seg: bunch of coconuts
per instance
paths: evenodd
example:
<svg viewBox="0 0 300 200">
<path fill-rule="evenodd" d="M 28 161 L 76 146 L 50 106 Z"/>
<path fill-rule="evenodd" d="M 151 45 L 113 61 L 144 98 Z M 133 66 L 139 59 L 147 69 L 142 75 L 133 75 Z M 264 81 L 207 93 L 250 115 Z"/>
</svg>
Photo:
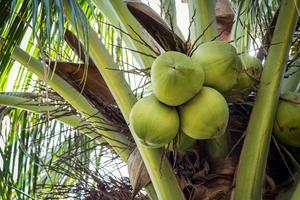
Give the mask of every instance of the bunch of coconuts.
<svg viewBox="0 0 300 200">
<path fill-rule="evenodd" d="M 239 57 L 234 47 L 228 43 L 220 41 L 213 41 L 204 43 L 200 45 L 191 57 L 179 52 L 169 51 L 164 53 L 157 57 L 153 63 L 151 70 L 151 81 L 153 94 L 139 100 L 134 106 L 130 114 L 130 123 L 140 142 L 149 147 L 156 148 L 169 146 L 178 151 L 183 151 L 190 147 L 196 140 L 216 138 L 225 133 L 229 117 L 229 111 L 227 103 L 223 95 L 233 90 L 247 90 L 252 87 L 259 78 L 262 67 L 260 63 L 256 58 L 246 55 Z"/>
</svg>

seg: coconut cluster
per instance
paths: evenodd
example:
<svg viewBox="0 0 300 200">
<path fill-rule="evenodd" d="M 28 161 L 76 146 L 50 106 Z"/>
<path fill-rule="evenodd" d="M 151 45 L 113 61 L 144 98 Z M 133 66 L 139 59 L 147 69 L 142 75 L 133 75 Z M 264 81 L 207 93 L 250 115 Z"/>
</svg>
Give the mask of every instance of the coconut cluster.
<svg viewBox="0 0 300 200">
<path fill-rule="evenodd" d="M 229 112 L 228 105 L 223 94 L 233 89 L 238 83 L 244 67 L 241 59 L 233 46 L 225 42 L 217 41 L 201 44 L 191 57 L 179 52 L 169 51 L 162 54 L 155 59 L 151 68 L 151 81 L 153 94 L 139 100 L 134 106 L 130 115 L 130 123 L 141 143 L 153 148 L 163 147 L 169 144 L 169 149 L 176 149 L 180 151 L 188 148 L 197 140 L 216 138 L 224 134 L 226 129 L 229 117 Z"/>
</svg>

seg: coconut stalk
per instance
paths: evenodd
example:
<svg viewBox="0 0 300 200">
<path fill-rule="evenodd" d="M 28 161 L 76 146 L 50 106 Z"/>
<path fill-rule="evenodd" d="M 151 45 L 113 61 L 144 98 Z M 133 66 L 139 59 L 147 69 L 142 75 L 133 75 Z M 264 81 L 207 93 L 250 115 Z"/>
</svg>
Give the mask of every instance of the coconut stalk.
<svg viewBox="0 0 300 200">
<path fill-rule="evenodd" d="M 217 34 L 218 36 L 215 9 L 215 0 L 190 0 L 188 3 L 189 9 L 190 21 L 193 21 L 191 32 L 191 40 L 192 44 L 196 42 L 196 44 L 200 44 L 206 42 L 216 39 Z M 223 135 L 215 139 L 207 140 L 205 146 L 206 151 L 210 157 L 215 158 L 225 158 L 229 151 L 228 143 L 227 132 Z M 202 35 L 201 39 L 199 37 Z M 194 16 L 192 20 L 192 16 Z"/>
<path fill-rule="evenodd" d="M 249 36 L 250 24 L 249 9 L 249 5 L 250 1 L 249 0 L 245 0 L 243 1 L 239 1 L 237 6 L 238 8 L 237 15 L 236 13 L 234 23 L 233 25 L 231 35 L 231 39 L 233 40 L 238 53 L 247 52 L 249 48 L 249 41 L 250 37 Z"/>
<path fill-rule="evenodd" d="M 284 189 L 280 191 L 278 195 L 276 196 L 276 200 L 292 200 L 292 198 L 293 195 L 296 195 L 296 191 L 295 191 L 299 185 L 300 181 L 299 183 L 299 179 L 300 178 L 296 177 L 295 183 L 287 188 Z M 299 198 L 300 193 L 298 191 L 297 197 Z M 293 199 L 294 200 L 296 200 L 296 198 Z"/>
<path fill-rule="evenodd" d="M 109 130 L 114 130 L 114 128 L 99 119 L 105 119 L 105 117 L 100 114 L 80 93 L 61 78 L 54 74 L 51 79 L 47 79 L 47 84 L 51 87 L 66 100 L 77 110 L 89 121 L 96 127 L 101 126 L 101 130 L 96 129 L 104 136 L 105 140 L 109 143 L 112 148 L 120 157 L 123 161 L 127 161 L 131 153 L 130 148 L 131 144 L 124 136 L 119 133 Z M 23 50 L 16 46 L 11 54 L 11 58 L 15 59 L 34 73 L 41 79 L 44 79 L 44 71 L 43 64 L 38 60 L 34 58 L 29 55 Z M 153 184 L 149 184 L 145 187 L 147 192 L 149 190 L 148 194 L 152 200 L 156 200 L 157 198 L 153 188 Z M 51 69 L 48 74 L 52 74 Z M 99 135 L 96 136 L 99 137 Z"/>
<path fill-rule="evenodd" d="M 260 84 L 255 103 L 250 118 L 244 143 L 236 176 L 236 186 L 233 193 L 233 199 L 239 200 L 242 199 L 249 200 L 262 198 L 262 190 L 269 145 L 280 92 L 280 83 L 283 77 L 286 63 L 293 34 L 298 17 L 298 9 L 300 0 L 293 1 L 283 0 L 281 3 L 280 11 L 274 34 L 268 56 L 267 56 L 265 65 L 260 82 Z"/>
<path fill-rule="evenodd" d="M 181 38 L 183 39 L 184 37 L 177 24 L 176 8 L 176 4 L 175 0 L 161 0 L 161 6 L 163 17 L 170 26 L 173 31 Z"/>
<path fill-rule="evenodd" d="M 57 110 L 57 106 L 53 106 L 47 105 L 47 103 L 18 96 L 16 95 L 19 93 L 0 93 L 0 105 L 5 106 L 7 106 L 19 109 L 24 110 L 38 114 L 44 114 L 44 115 L 49 113 L 51 117 L 75 129 L 80 127 L 80 131 L 92 138 L 95 138 L 97 142 L 102 143 L 106 141 L 101 137 L 98 137 L 102 134 L 96 132 L 87 127 L 92 126 L 83 119 L 78 116 L 74 115 L 65 115 L 67 111 L 55 111 Z"/>
<path fill-rule="evenodd" d="M 30 99 L 18 96 L 17 97 L 18 93 L 0 93 L 0 105 L 5 106 L 11 107 L 27 111 L 38 114 L 46 114 L 50 113 L 50 117 L 54 117 L 54 119 L 59 121 L 75 129 L 80 128 L 80 132 L 81 132 L 90 137 L 95 139 L 99 144 L 106 142 L 105 138 L 99 137 L 101 133 L 94 129 L 91 132 L 91 124 L 86 122 L 85 120 L 75 115 L 64 115 L 65 111 L 56 112 L 57 106 L 51 106 L 47 105 L 47 103 L 34 100 L 30 100 Z M 147 193 L 150 196 L 151 200 L 157 200 L 156 194 L 152 184 L 148 184 L 146 187 Z"/>
<path fill-rule="evenodd" d="M 117 132 L 110 130 L 114 130 L 114 127 L 108 125 L 108 120 L 102 120 L 106 118 L 100 114 L 98 110 L 89 103 L 76 89 L 71 86 L 61 78 L 54 74 L 51 79 L 47 79 L 47 84 L 52 87 L 55 91 L 67 101 L 87 119 L 96 127 L 100 127 L 106 129 L 100 131 L 107 141 L 112 147 L 120 156 L 123 160 L 127 160 L 130 154 L 130 152 L 128 148 L 131 144 L 124 136 Z M 11 58 L 17 61 L 26 67 L 32 72 L 38 76 L 42 80 L 45 78 L 44 73 L 44 67 L 42 63 L 38 60 L 32 57 L 20 48 L 16 46 L 11 54 Z M 51 69 L 49 74 L 52 74 Z"/>
<path fill-rule="evenodd" d="M 299 180 L 294 190 L 294 192 L 293 192 L 291 197 L 290 200 L 298 200 L 300 196 L 300 182 Z"/>
<path fill-rule="evenodd" d="M 202 43 L 205 42 L 215 39 L 218 34 L 217 29 L 216 17 L 215 12 L 215 0 L 189 0 L 188 2 L 190 21 L 193 23 L 191 27 L 191 42 L 192 44 L 196 42 L 197 45 Z M 201 39 L 199 37 L 202 35 Z"/>
<path fill-rule="evenodd" d="M 93 29 L 89 25 L 88 32 L 89 54 L 96 65 L 102 76 L 107 84 L 117 103 L 127 123 L 129 123 L 129 116 L 131 109 L 135 103 L 136 99 L 133 94 L 129 86 L 123 76 L 123 73 L 113 69 L 118 69 L 118 65 L 113 60 L 113 59 Z M 134 132 L 132 127 L 130 126 L 131 131 L 148 172 L 157 195 L 159 199 L 163 200 L 168 199 L 172 199 L 185 200 L 184 196 L 176 179 L 173 173 L 169 162 L 163 155 L 162 149 L 154 149 L 148 148 L 140 143 Z M 65 9 L 65 13 L 69 20 L 75 25 L 71 18 L 71 12 L 67 1 L 65 0 L 64 3 Z M 80 39 L 83 40 L 83 28 L 77 23 Z"/>
<path fill-rule="evenodd" d="M 143 42 L 151 47 L 151 48 L 156 49 L 153 42 L 150 39 L 148 34 L 139 23 L 131 13 L 128 9 L 124 1 L 122 0 L 92 0 L 96 6 L 108 19 L 112 24 L 120 28 L 124 31 L 130 35 L 130 37 L 128 36 L 123 37 L 125 42 L 127 46 L 135 51 L 141 52 L 144 54 L 133 52 L 134 56 L 140 64 L 142 68 L 150 68 L 154 59 L 153 57 L 147 55 L 155 56 L 154 52 L 149 49 L 146 45 L 142 44 Z"/>
</svg>

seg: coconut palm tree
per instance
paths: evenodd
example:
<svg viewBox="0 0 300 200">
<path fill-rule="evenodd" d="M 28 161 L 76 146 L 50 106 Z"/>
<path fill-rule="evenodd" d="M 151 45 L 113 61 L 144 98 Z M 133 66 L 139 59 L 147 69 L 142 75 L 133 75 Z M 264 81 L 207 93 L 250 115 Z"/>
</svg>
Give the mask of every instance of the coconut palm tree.
<svg viewBox="0 0 300 200">
<path fill-rule="evenodd" d="M 186 39 L 177 23 L 176 17 L 180 9 L 173 0 L 160 0 L 161 13 L 156 12 L 140 1 L 106 0 L 94 0 L 90 1 L 68 0 L 42 1 L 41 0 L 0 1 L 0 88 L 1 121 L 0 164 L 0 192 L 2 199 L 148 199 L 156 200 L 213 199 L 296 199 L 300 187 L 298 183 L 299 165 L 298 149 L 282 143 L 271 135 L 280 94 L 288 91 L 297 92 L 300 80 L 298 66 L 299 58 L 298 9 L 300 1 L 218 0 L 188 0 L 190 26 Z M 223 94 L 227 101 L 230 113 L 229 121 L 224 135 L 214 139 L 198 140 L 187 150 L 181 151 L 167 144 L 162 148 L 150 148 L 141 143 L 130 121 L 130 112 L 138 100 L 152 93 L 150 82 L 152 62 L 165 51 L 178 51 L 191 57 L 202 44 L 215 40 L 221 40 L 229 43 L 235 47 L 239 55 L 254 54 L 264 65 L 261 76 L 254 78 L 255 85 L 245 91 L 237 89 Z M 127 165 L 130 181 L 119 171 Z M 177 135 L 173 143 L 181 138 Z"/>
</svg>

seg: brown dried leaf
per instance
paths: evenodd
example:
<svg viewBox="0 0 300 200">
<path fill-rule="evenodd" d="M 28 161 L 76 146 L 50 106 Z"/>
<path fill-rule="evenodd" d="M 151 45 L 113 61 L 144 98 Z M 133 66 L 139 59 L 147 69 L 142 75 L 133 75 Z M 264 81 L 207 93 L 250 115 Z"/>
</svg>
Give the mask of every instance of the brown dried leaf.
<svg viewBox="0 0 300 200">
<path fill-rule="evenodd" d="M 82 90 L 92 96 L 97 99 L 96 100 L 104 102 L 107 104 L 115 104 L 115 101 L 111 93 L 106 84 L 95 65 L 89 65 L 87 70 L 87 76 L 85 82 L 85 84 L 83 80 L 84 74 L 84 64 L 80 64 L 64 62 L 50 62 L 50 67 L 51 69 L 55 69 L 55 73 L 57 74 L 70 84 L 80 92 L 82 91 Z"/>
<path fill-rule="evenodd" d="M 128 170 L 129 178 L 133 188 L 133 197 L 144 187 L 151 182 L 150 178 L 141 156 L 137 148 L 135 148 L 135 149 L 131 154 L 129 158 L 127 163 L 128 165 Z"/>
<path fill-rule="evenodd" d="M 221 34 L 219 38 L 219 39 L 223 41 L 227 41 L 230 39 L 230 35 L 233 23 L 234 17 L 234 13 L 231 7 L 231 2 L 230 4 L 229 0 L 217 0 L 216 3 L 215 8 L 217 24 L 218 33 Z"/>
<path fill-rule="evenodd" d="M 183 190 L 185 194 L 187 199 L 194 200 L 199 200 L 230 199 L 230 195 L 232 188 L 232 184 L 236 166 L 235 160 L 231 158 L 225 159 L 227 160 L 221 159 L 216 159 L 208 161 L 203 161 L 202 165 L 202 169 L 196 173 L 192 176 L 192 180 L 193 184 L 186 186 Z"/>
<path fill-rule="evenodd" d="M 179 36 L 174 33 L 166 22 L 151 8 L 147 5 L 141 2 L 137 1 L 130 1 L 126 1 L 128 8 L 133 15 L 147 31 L 158 44 L 166 51 L 170 51 L 170 50 L 182 52 L 186 52 L 187 50 L 184 42 Z"/>
<path fill-rule="evenodd" d="M 214 199 L 223 200 L 229 200 L 232 187 L 231 181 L 224 179 L 219 178 L 221 179 L 216 179 L 212 181 L 208 181 L 210 182 L 209 186 L 204 184 L 194 185 L 190 185 L 183 189 L 184 193 L 185 194 L 187 199 L 192 200 L 216 200 Z"/>
<path fill-rule="evenodd" d="M 68 80 L 70 79 L 75 81 L 76 88 L 80 88 L 81 91 L 84 85 L 84 89 L 92 94 L 95 94 L 95 96 L 108 104 L 116 104 L 114 99 L 108 87 L 96 66 L 90 57 L 88 63 L 88 68 L 86 80 L 84 80 L 84 64 L 82 65 L 71 63 L 65 63 L 56 66 L 57 72 Z M 64 38 L 65 40 L 81 60 L 85 62 L 84 50 L 82 44 L 76 36 L 70 31 L 67 28 L 65 31 Z"/>
</svg>

